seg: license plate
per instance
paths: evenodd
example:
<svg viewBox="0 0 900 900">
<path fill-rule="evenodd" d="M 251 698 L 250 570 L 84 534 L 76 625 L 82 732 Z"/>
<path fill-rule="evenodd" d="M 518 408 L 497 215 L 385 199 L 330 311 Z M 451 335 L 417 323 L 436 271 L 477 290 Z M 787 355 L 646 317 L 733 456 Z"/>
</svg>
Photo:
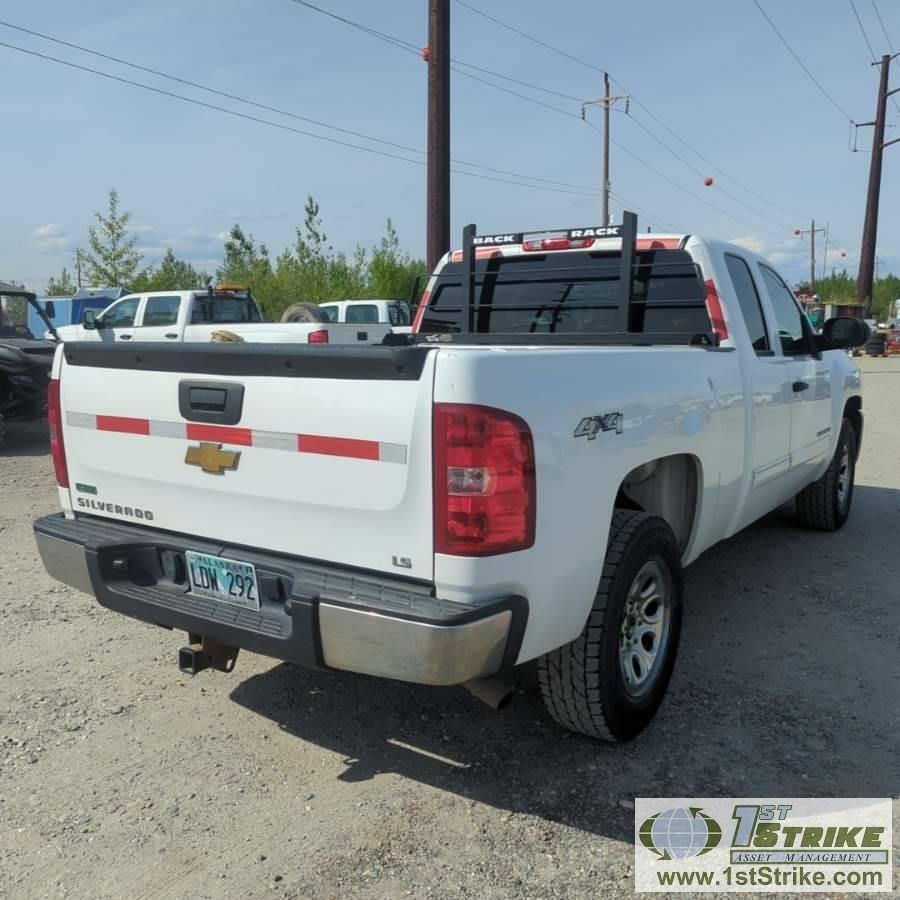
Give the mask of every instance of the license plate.
<svg viewBox="0 0 900 900">
<path fill-rule="evenodd" d="M 260 603 L 255 568 L 252 564 L 194 552 L 186 551 L 191 592 L 200 596 L 254 610 L 260 610 Z"/>
</svg>

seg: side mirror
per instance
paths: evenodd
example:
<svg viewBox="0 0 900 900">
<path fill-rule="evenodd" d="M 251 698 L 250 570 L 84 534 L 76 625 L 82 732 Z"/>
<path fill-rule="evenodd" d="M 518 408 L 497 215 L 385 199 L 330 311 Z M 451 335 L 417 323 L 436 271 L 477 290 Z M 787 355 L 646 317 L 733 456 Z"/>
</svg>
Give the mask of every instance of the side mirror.
<svg viewBox="0 0 900 900">
<path fill-rule="evenodd" d="M 834 317 L 826 321 L 823 326 L 822 335 L 833 348 L 842 349 L 849 349 L 865 345 L 871 333 L 871 329 L 863 320 L 852 317 Z"/>
<path fill-rule="evenodd" d="M 93 310 L 86 310 L 83 315 L 82 322 L 83 327 L 88 330 L 95 330 L 99 325 Z"/>
<path fill-rule="evenodd" d="M 45 304 L 44 311 L 46 316 L 51 319 L 55 318 L 56 314 L 55 306 L 52 300 L 48 300 Z"/>
</svg>

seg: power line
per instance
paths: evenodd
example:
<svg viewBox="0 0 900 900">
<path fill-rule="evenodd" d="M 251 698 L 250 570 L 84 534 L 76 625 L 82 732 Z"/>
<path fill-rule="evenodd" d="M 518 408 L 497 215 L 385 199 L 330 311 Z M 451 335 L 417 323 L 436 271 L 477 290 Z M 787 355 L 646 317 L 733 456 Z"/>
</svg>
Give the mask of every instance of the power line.
<svg viewBox="0 0 900 900">
<path fill-rule="evenodd" d="M 700 178 L 704 178 L 707 175 L 675 151 L 638 119 L 627 116 L 651 138 Z M 763 219 L 781 228 L 789 228 L 782 222 L 778 221 L 747 203 L 719 185 L 718 190 L 733 201 Z"/>
<path fill-rule="evenodd" d="M 0 20 L 0 25 L 68 47 L 85 53 L 163 78 L 261 109 L 272 112 L 342 133 L 411 153 L 424 154 L 424 151 L 414 147 L 382 139 L 368 134 L 334 125 L 280 108 L 266 104 L 148 67 L 39 32 Z M 575 184 L 514 172 L 455 158 L 453 163 L 485 171 L 562 187 L 573 188 L 590 192 L 596 192 L 595 188 L 588 186 Z"/>
<path fill-rule="evenodd" d="M 424 160 L 414 159 L 311 132 L 291 126 L 199 100 L 69 61 L 46 54 L 0 41 L 0 46 L 84 72 L 204 108 L 325 142 L 383 157 L 422 166 L 426 165 Z M 505 179 L 454 168 L 453 173 L 483 180 L 558 193 L 592 197 L 600 193 L 595 189 L 566 189 Z M 533 181 L 550 181 L 522 174 L 497 169 L 491 170 L 517 178 L 524 178 Z M 460 163 L 472 167 L 478 164 Z"/>
<path fill-rule="evenodd" d="M 633 103 L 640 108 L 659 125 L 701 160 L 725 178 L 752 196 L 771 207 L 795 218 L 805 219 L 810 217 L 798 214 L 775 203 L 753 190 L 712 162 L 655 114 L 618 80 L 610 76 L 612 81 L 622 90 L 630 95 Z M 455 0 L 458 4 L 471 12 L 508 30 L 533 43 L 569 60 L 577 63 L 603 75 L 604 69 L 581 58 L 537 38 L 506 22 L 492 16 L 462 0 Z"/>
<path fill-rule="evenodd" d="M 871 0 L 873 9 L 885 38 L 890 52 L 893 53 L 894 49 L 893 43 L 886 29 L 885 24 L 878 7 L 876 0 Z M 895 96 L 891 94 L 890 98 L 896 112 L 900 112 L 900 107 Z M 859 17 L 857 14 L 857 19 L 859 22 Z M 856 12 L 855 6 L 853 11 Z M 862 27 L 861 22 L 859 27 Z"/>
<path fill-rule="evenodd" d="M 814 84 L 831 104 L 844 118 L 853 124 L 853 119 L 848 115 L 832 96 L 823 86 L 813 74 L 792 47 L 763 8 L 758 0 L 753 0 L 755 5 L 789 52 Z"/>
<path fill-rule="evenodd" d="M 888 45 L 889 49 L 893 52 L 893 43 L 890 38 L 886 29 L 884 21 L 877 5 L 876 0 L 872 0 L 872 6 Z"/>
<path fill-rule="evenodd" d="M 679 190 L 709 207 L 730 218 L 755 230 L 779 237 L 784 237 L 784 232 L 775 232 L 738 217 L 694 193 L 680 184 L 626 147 L 613 139 L 611 143 L 636 161 Z M 590 122 L 585 123 L 596 131 L 601 132 L 601 130 Z"/>
<path fill-rule="evenodd" d="M 530 103 L 577 120 L 581 118 L 579 115 L 509 88 L 499 85 L 459 68 L 459 63 L 450 67 L 459 74 Z M 618 142 L 613 142 L 616 146 L 684 192 L 710 207 L 750 228 L 778 236 L 775 232 L 742 219 L 699 197 L 675 182 L 670 178 L 651 166 Z M 357 22 L 337 16 L 314 5 L 306 0 L 292 0 L 297 4 L 329 16 L 367 33 L 372 33 L 372 29 Z M 737 198 L 733 194 L 723 191 L 729 198 L 779 227 L 785 227 L 783 224 L 756 210 Z M 413 45 L 399 38 L 378 31 L 377 36 L 387 40 L 394 45 L 412 47 Z M 506 24 L 470 6 L 462 0 L 456 0 L 459 4 L 507 28 Z M 551 47 L 543 42 L 509 26 L 513 31 L 543 46 Z M 669 152 L 673 152 L 668 146 L 657 138 L 641 123 L 642 127 Z M 577 57 L 573 57 L 563 51 L 555 51 L 581 62 Z M 684 159 L 675 154 L 676 158 L 689 165 Z"/>
<path fill-rule="evenodd" d="M 865 30 L 854 0 L 849 0 L 854 16 L 864 40 L 868 48 L 873 62 L 878 58 Z"/>
</svg>

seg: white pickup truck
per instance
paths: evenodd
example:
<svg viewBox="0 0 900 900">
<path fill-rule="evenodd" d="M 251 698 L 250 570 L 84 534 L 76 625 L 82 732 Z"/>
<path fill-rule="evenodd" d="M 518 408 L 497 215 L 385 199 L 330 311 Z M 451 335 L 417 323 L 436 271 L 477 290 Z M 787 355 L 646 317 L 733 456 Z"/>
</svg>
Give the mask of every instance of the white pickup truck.
<svg viewBox="0 0 900 900">
<path fill-rule="evenodd" d="M 329 323 L 325 320 L 272 323 L 264 322 L 257 304 L 249 292 L 234 286 L 223 285 L 211 290 L 167 291 L 146 292 L 126 295 L 99 313 L 87 311 L 81 324 L 62 326 L 56 330 L 61 341 L 142 342 L 208 342 L 214 332 L 224 330 L 255 343 L 365 343 L 381 341 L 392 328 L 387 324 L 358 325 Z"/>
<path fill-rule="evenodd" d="M 239 648 L 306 665 L 439 685 L 461 684 L 498 702 L 506 695 L 496 676 L 534 659 L 550 716 L 569 729 L 610 740 L 631 739 L 653 718 L 673 670 L 682 616 L 682 569 L 710 547 L 792 498 L 804 525 L 833 531 L 848 518 L 863 424 L 859 373 L 843 349 L 864 342 L 867 329 L 856 319 L 831 319 L 816 336 L 787 286 L 767 261 L 739 247 L 697 236 L 636 234 L 636 217 L 626 213 L 624 225 L 539 237 L 521 233 L 479 236 L 468 226 L 463 250 L 444 257 L 417 312 L 416 333 L 368 347 L 234 344 L 193 346 L 65 344 L 56 355 L 50 394 L 51 447 L 63 512 L 34 523 L 38 546 L 47 572 L 116 611 L 191 635 L 179 658 L 182 669 L 231 668 Z"/>
</svg>

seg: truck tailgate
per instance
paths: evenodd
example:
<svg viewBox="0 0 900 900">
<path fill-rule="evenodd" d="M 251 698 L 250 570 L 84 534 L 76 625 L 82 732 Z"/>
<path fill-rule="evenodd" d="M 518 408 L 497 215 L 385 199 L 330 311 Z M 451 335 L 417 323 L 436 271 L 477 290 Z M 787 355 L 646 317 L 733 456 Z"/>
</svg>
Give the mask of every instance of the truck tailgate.
<svg viewBox="0 0 900 900">
<path fill-rule="evenodd" d="M 432 352 L 417 348 L 231 344 L 123 346 L 76 343 L 66 345 L 60 372 L 63 433 L 74 512 L 130 521 L 143 520 L 157 528 L 218 541 L 424 579 L 433 577 L 431 453 Z"/>
</svg>

